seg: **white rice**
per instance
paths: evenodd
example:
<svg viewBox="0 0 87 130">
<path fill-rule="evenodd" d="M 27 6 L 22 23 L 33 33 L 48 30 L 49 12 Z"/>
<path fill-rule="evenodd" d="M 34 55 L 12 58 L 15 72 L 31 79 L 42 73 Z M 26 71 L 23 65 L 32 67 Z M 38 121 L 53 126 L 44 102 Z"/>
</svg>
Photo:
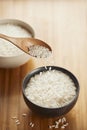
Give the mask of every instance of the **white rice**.
<svg viewBox="0 0 87 130">
<path fill-rule="evenodd" d="M 43 46 L 37 45 L 33 45 L 29 47 L 29 54 L 32 56 L 39 58 L 46 58 L 50 56 L 51 55 L 51 51 L 47 48 Z"/>
<path fill-rule="evenodd" d="M 60 71 L 54 70 L 48 70 L 50 71 L 43 72 L 39 74 L 38 74 L 31 78 L 27 85 L 26 90 L 25 88 L 25 93 L 28 99 L 32 101 L 34 103 L 40 106 L 50 108 L 54 108 L 63 106 L 67 104 L 73 100 L 76 94 L 76 89 L 75 85 L 72 80 L 69 76 Z"/>
<path fill-rule="evenodd" d="M 0 24 L 0 33 L 5 34 L 9 36 L 16 37 L 31 37 L 31 34 L 25 29 L 18 25 L 12 24 Z M 19 49 L 8 41 L 1 38 L 0 39 L 0 56 L 15 56 L 25 53 Z"/>
</svg>

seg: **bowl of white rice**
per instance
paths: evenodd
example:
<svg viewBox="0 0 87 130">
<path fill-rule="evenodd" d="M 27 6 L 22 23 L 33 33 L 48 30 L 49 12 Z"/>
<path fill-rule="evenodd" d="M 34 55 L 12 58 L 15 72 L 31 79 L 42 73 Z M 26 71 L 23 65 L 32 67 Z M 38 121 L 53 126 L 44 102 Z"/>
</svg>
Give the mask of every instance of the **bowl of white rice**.
<svg viewBox="0 0 87 130">
<path fill-rule="evenodd" d="M 30 58 L 30 56 L 24 52 L 8 41 L 1 38 L 0 39 L 0 68 L 12 68 L 17 67 L 26 63 Z M 19 37 L 34 37 L 34 31 L 32 27 L 28 24 L 20 20 L 14 19 L 2 19 L 4 20 L 0 20 L 0 33 L 3 34 L 8 35 L 6 36 Z"/>
<path fill-rule="evenodd" d="M 33 111 L 42 115 L 51 116 L 61 116 L 69 112 L 74 106 L 75 105 L 79 95 L 79 84 L 77 78 L 69 71 L 63 68 L 55 66 L 49 66 L 45 67 L 40 67 L 32 71 L 28 74 L 25 77 L 23 81 L 22 89 L 24 100 L 28 107 Z"/>
</svg>

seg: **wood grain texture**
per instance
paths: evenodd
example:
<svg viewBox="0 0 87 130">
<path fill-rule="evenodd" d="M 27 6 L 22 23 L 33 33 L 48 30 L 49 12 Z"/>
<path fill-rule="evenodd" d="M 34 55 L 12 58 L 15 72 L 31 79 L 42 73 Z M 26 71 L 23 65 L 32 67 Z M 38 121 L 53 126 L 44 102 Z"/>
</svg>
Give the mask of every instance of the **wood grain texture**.
<svg viewBox="0 0 87 130">
<path fill-rule="evenodd" d="M 45 41 L 50 45 L 52 46 L 53 52 L 53 57 L 49 58 L 48 60 L 49 62 L 42 60 L 40 60 L 33 58 L 30 61 L 24 65 L 20 67 L 12 69 L 4 69 L 0 68 L 0 130 L 32 130 L 30 129 L 39 130 L 49 130 L 48 125 L 53 123 L 57 118 L 44 118 L 37 115 L 36 115 L 29 110 L 24 102 L 21 89 L 24 76 L 33 69 L 43 65 L 47 65 L 54 64 L 58 66 L 63 67 L 69 70 L 73 73 L 75 74 L 79 81 L 80 85 L 80 93 L 78 101 L 74 108 L 66 115 L 64 116 L 67 118 L 67 122 L 69 122 L 69 126 L 65 129 L 70 130 L 86 130 L 87 128 L 86 118 L 87 108 L 87 88 L 86 90 L 87 84 L 87 68 L 86 70 L 87 64 L 87 1 L 85 0 L 0 0 L 0 19 L 5 18 L 14 18 L 22 20 L 28 23 L 34 28 L 36 37 Z M 21 124 L 17 126 L 15 122 L 15 121 L 11 118 L 15 116 L 18 117 L 19 121 L 20 119 Z M 29 125 L 29 122 L 34 122 L 35 125 L 32 129 Z M 22 117 L 22 113 L 27 113 L 28 116 L 24 117 Z"/>
</svg>

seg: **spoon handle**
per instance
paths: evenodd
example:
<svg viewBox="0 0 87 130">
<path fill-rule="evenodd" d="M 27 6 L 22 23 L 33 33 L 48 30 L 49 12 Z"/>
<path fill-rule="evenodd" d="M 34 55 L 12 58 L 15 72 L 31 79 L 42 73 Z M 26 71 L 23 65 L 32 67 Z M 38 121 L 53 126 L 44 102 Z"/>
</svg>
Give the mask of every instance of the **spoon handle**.
<svg viewBox="0 0 87 130">
<path fill-rule="evenodd" d="M 12 37 L 7 36 L 3 34 L 0 34 L 0 38 L 4 39 L 8 41 L 17 46 L 18 44 L 16 39 Z"/>
<path fill-rule="evenodd" d="M 13 44 L 19 48 L 23 50 L 21 47 L 22 46 L 20 42 L 20 39 L 12 37 L 2 34 L 0 34 L 0 38 L 4 39 L 8 41 Z"/>
<path fill-rule="evenodd" d="M 28 47 L 25 45 L 23 40 L 25 39 L 23 38 L 18 38 L 10 37 L 6 35 L 2 34 L 0 34 L 0 38 L 4 39 L 8 41 L 16 46 L 23 51 L 27 53 L 28 53 Z"/>
</svg>

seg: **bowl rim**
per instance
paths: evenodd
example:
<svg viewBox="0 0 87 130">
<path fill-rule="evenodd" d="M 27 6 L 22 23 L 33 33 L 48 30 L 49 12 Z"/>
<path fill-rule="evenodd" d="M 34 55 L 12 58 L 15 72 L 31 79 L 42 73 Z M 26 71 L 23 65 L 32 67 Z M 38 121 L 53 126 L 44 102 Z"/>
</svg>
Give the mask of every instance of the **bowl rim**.
<svg viewBox="0 0 87 130">
<path fill-rule="evenodd" d="M 79 83 L 76 77 L 73 73 L 66 69 L 61 67 L 55 66 L 47 66 L 46 65 L 47 69 L 45 69 L 45 66 L 41 66 L 43 67 L 39 67 L 29 72 L 24 78 L 22 84 L 22 93 L 24 97 L 25 95 L 25 97 L 29 102 L 37 107 L 39 107 L 43 109 L 53 110 L 62 109 L 69 106 L 76 100 L 77 100 L 77 99 L 79 95 L 80 88 Z M 67 104 L 63 106 L 59 107 L 53 107 L 53 108 L 41 106 L 32 102 L 32 101 L 28 99 L 25 93 L 25 87 L 26 89 L 25 82 L 25 81 L 30 79 L 32 76 L 30 75 L 34 75 L 33 76 L 40 73 L 41 72 L 50 70 L 49 69 L 49 67 L 51 67 L 53 71 L 53 69 L 60 71 L 64 73 L 70 77 L 74 83 L 77 89 L 76 92 L 76 94 L 72 100 Z"/>
<path fill-rule="evenodd" d="M 30 32 L 31 37 L 34 38 L 35 37 L 35 33 L 34 30 L 31 25 L 30 25 L 26 22 L 24 20 L 14 19 L 0 19 L 0 25 L 3 24 L 10 24 L 17 25 L 21 27 L 25 28 L 25 31 L 26 29 L 29 33 Z M 0 55 L 0 58 L 12 58 L 15 57 L 13 58 L 20 56 L 25 55 L 23 54 L 29 55 L 24 52 L 20 53 L 22 54 L 10 56 L 6 56 Z M 14 44 L 14 46 L 15 46 L 15 45 Z M 21 49 L 21 51 L 22 51 L 22 50 Z"/>
</svg>

